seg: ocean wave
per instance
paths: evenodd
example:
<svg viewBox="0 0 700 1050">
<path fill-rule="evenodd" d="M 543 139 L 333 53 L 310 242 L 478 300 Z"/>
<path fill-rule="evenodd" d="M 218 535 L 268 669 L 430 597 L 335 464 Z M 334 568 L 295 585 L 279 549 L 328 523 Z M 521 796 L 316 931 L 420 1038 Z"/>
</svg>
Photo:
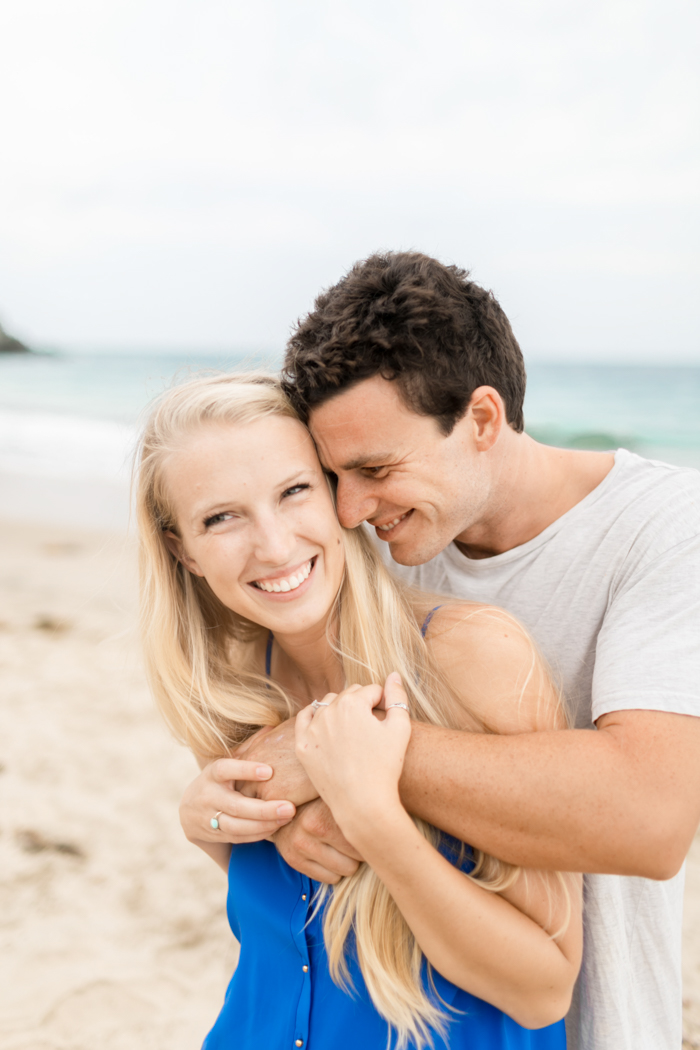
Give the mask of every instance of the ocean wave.
<svg viewBox="0 0 700 1050">
<path fill-rule="evenodd" d="M 77 416 L 17 411 L 9 409 L 0 409 L 0 473 L 41 478 L 110 482 L 122 486 L 128 483 L 137 435 L 135 426 L 108 419 L 91 419 Z"/>
</svg>

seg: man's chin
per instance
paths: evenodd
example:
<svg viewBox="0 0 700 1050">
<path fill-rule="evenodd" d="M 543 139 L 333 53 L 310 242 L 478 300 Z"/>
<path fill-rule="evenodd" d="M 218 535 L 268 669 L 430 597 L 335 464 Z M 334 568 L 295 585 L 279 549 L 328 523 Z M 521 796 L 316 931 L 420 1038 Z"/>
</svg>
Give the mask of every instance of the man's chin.
<svg viewBox="0 0 700 1050">
<path fill-rule="evenodd" d="M 449 543 L 442 546 L 434 544 L 428 544 L 417 539 L 413 541 L 409 537 L 393 542 L 389 541 L 389 549 L 393 560 L 398 564 L 408 567 L 422 565 L 436 557 Z"/>
</svg>

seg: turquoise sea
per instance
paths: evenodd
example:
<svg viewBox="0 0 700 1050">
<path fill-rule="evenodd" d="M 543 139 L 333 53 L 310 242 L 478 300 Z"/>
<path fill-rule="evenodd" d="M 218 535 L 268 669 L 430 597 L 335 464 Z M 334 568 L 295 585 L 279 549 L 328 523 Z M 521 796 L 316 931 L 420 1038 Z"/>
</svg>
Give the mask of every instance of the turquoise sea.
<svg viewBox="0 0 700 1050">
<path fill-rule="evenodd" d="M 0 356 L 0 515 L 22 517 L 18 499 L 32 513 L 40 492 L 49 493 L 53 508 L 69 502 L 66 485 L 98 485 L 86 520 L 94 525 L 113 520 L 115 501 L 123 503 L 139 419 L 150 400 L 174 379 L 202 369 L 237 369 L 260 366 L 279 367 L 279 358 L 241 354 L 41 354 Z M 545 443 L 576 448 L 611 449 L 621 446 L 671 463 L 700 467 L 700 366 L 641 366 L 531 362 L 528 366 L 528 387 L 525 410 L 527 432 Z M 99 500 L 111 501 L 112 511 L 99 516 Z"/>
</svg>

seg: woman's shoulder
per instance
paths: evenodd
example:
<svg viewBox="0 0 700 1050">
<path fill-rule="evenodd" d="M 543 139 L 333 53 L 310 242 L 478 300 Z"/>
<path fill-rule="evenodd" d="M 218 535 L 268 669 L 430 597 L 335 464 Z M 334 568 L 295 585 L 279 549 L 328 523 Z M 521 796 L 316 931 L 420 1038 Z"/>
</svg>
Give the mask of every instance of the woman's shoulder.
<svg viewBox="0 0 700 1050">
<path fill-rule="evenodd" d="M 564 727 L 560 698 L 553 684 L 544 660 L 526 629 L 512 614 L 496 606 L 476 602 L 448 601 L 434 610 L 425 639 L 431 655 L 451 689 L 469 712 L 474 715 L 490 730 L 501 734 Z"/>
<path fill-rule="evenodd" d="M 532 643 L 527 631 L 514 616 L 502 608 L 481 602 L 440 598 L 435 597 L 429 600 L 421 599 L 414 607 L 417 622 L 421 625 L 427 642 L 432 643 L 448 640 L 452 646 L 459 640 L 460 649 L 480 646 L 485 642 L 497 642 L 503 639 L 520 639 L 530 650 Z"/>
</svg>

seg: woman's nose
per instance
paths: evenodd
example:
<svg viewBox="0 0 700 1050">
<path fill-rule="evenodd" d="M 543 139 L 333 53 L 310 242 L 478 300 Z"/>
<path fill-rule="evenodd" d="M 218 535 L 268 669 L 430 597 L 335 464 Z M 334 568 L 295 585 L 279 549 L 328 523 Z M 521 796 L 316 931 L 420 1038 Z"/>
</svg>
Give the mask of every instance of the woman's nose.
<svg viewBox="0 0 700 1050">
<path fill-rule="evenodd" d="M 339 521 L 346 528 L 353 528 L 375 514 L 379 504 L 379 500 L 366 491 L 363 485 L 353 477 L 338 477 L 336 496 L 336 504 Z"/>
<path fill-rule="evenodd" d="M 263 561 L 275 564 L 283 565 L 293 551 L 295 539 L 293 531 L 284 520 L 274 514 L 259 519 L 256 524 L 255 537 L 255 544 L 256 556 Z"/>
</svg>

